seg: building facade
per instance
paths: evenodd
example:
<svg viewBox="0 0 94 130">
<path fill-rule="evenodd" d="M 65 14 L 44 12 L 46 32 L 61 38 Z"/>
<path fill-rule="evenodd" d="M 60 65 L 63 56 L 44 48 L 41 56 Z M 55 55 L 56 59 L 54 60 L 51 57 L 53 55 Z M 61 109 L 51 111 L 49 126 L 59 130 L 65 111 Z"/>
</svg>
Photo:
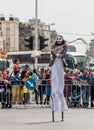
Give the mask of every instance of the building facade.
<svg viewBox="0 0 94 130">
<path fill-rule="evenodd" d="M 19 51 L 19 22 L 18 18 L 13 18 L 11 15 L 8 20 L 4 19 L 6 18 L 2 16 L 0 18 L 0 29 L 1 35 L 3 42 L 3 51 L 8 52 L 15 51 Z"/>
</svg>

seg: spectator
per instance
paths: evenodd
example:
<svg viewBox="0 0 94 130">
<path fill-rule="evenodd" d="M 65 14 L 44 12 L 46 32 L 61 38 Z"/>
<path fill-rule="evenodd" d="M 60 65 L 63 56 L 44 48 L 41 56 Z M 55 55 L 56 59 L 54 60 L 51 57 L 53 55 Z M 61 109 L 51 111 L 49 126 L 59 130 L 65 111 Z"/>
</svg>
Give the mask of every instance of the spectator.
<svg viewBox="0 0 94 130">
<path fill-rule="evenodd" d="M 12 107 L 11 102 L 11 87 L 7 78 L 7 75 L 3 75 L 2 85 L 3 91 L 1 93 L 1 97 L 2 95 L 1 99 L 3 100 L 1 100 L 2 106 L 2 108 L 11 108 Z"/>
<path fill-rule="evenodd" d="M 49 104 L 51 92 L 51 87 L 50 74 L 46 74 L 45 82 L 44 95 L 46 95 L 44 102 L 45 105 L 47 103 L 48 106 Z"/>
<path fill-rule="evenodd" d="M 46 82 L 45 84 L 46 81 L 45 79 L 46 77 L 45 72 L 42 76 L 43 76 L 40 84 L 38 87 L 39 92 L 40 96 L 40 103 L 42 106 L 43 102 L 43 94 L 45 87 Z"/>
<path fill-rule="evenodd" d="M 29 91 L 25 85 L 24 85 L 23 89 L 23 93 L 24 97 L 23 104 L 28 104 L 30 101 L 30 89 Z M 25 82 L 29 77 L 30 79 L 29 75 L 30 75 L 28 71 L 25 73 L 25 75 L 23 79 L 24 84 Z"/>
<path fill-rule="evenodd" d="M 15 103 L 21 104 L 22 102 L 22 100 L 23 96 L 21 86 L 21 77 L 19 76 L 20 72 L 15 71 L 15 75 L 10 77 L 9 79 L 11 83 L 12 87 L 12 100 L 13 104 L 17 104 Z"/>
<path fill-rule="evenodd" d="M 14 62 L 13 71 L 14 71 L 14 75 L 18 73 L 16 72 L 19 72 L 21 67 L 19 63 L 19 60 L 17 58 Z"/>
<path fill-rule="evenodd" d="M 73 82 L 72 81 L 71 71 L 68 69 L 66 69 L 65 72 L 66 72 L 64 76 L 65 82 L 64 95 L 66 99 L 68 106 L 69 104 L 69 98 L 71 93 L 72 87 Z"/>
<path fill-rule="evenodd" d="M 80 81 L 82 85 L 81 84 L 82 94 L 82 107 L 87 108 L 89 104 L 90 90 L 90 86 L 88 85 L 90 80 L 91 80 L 89 74 L 87 70 L 85 69 L 81 75 L 77 78 L 77 80 L 81 80 Z M 87 85 L 87 83 L 88 83 L 88 84 Z"/>
<path fill-rule="evenodd" d="M 80 87 L 78 86 L 74 86 L 71 93 L 70 97 L 71 103 L 73 107 L 79 107 L 80 105 L 80 97 L 81 99 Z"/>
<path fill-rule="evenodd" d="M 21 78 L 24 79 L 26 72 L 29 72 L 30 70 L 30 69 L 29 65 L 26 64 L 24 69 L 21 73 Z"/>
</svg>

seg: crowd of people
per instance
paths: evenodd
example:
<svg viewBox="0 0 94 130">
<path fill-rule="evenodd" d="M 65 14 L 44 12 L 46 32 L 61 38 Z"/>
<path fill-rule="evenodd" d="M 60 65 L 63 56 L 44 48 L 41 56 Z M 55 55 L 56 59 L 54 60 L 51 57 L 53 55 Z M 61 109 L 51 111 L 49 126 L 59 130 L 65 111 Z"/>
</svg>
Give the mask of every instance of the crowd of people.
<svg viewBox="0 0 94 130">
<path fill-rule="evenodd" d="M 0 71 L 0 101 L 3 109 L 4 108 L 11 108 L 13 104 L 26 104 L 30 103 L 30 99 L 31 93 L 35 95 L 35 100 L 36 104 L 45 104 L 47 102 L 48 105 L 49 103 L 50 95 L 51 91 L 50 74 L 50 70 L 48 69 L 45 70 L 44 68 L 38 69 L 39 70 L 33 69 L 31 70 L 29 65 L 27 64 L 25 65 L 23 70 L 21 70 L 21 66 L 18 59 L 16 59 L 14 63 L 13 70 L 13 71 L 11 74 L 8 70 Z M 40 81 L 40 84 L 37 86 L 36 84 L 36 88 L 33 90 L 32 91 L 27 88 L 25 84 L 25 81 L 29 78 L 33 78 L 35 80 Z M 46 95 L 44 101 L 43 99 L 43 95 Z"/>
<path fill-rule="evenodd" d="M 67 46 L 66 42 L 60 34 L 57 38 L 55 43 L 51 51 L 52 55 L 52 58 L 50 64 L 51 69 L 40 68 L 38 69 L 31 69 L 29 65 L 27 63 L 22 70 L 19 59 L 15 59 L 12 73 L 6 70 L 2 71 L 0 71 L 0 97 L 1 107 L 4 108 L 11 108 L 13 104 L 25 104 L 23 105 L 30 103 L 31 95 L 32 93 L 35 97 L 35 103 L 38 104 L 46 104 L 51 105 L 52 111 L 58 111 L 58 110 L 63 113 L 63 111 L 68 109 L 67 105 L 68 106 L 77 107 L 89 108 L 89 104 L 92 108 L 94 105 L 94 74 L 92 73 L 92 69 L 91 69 L 87 67 L 83 70 L 77 70 L 79 69 L 71 70 L 67 67 L 66 58 Z M 36 86 L 32 91 L 28 89 L 25 83 L 30 77 L 36 81 Z"/>
<path fill-rule="evenodd" d="M 13 71 L 10 75 L 9 71 L 5 70 L 4 71 L 0 71 L 0 101 L 3 109 L 4 108 L 11 108 L 13 104 L 26 104 L 30 103 L 30 99 L 31 93 L 34 95 L 36 104 L 49 104 L 50 100 L 51 90 L 51 80 L 50 82 L 51 76 L 51 70 L 42 68 L 37 70 L 36 69 L 32 69 L 32 72 L 29 65 L 27 64 L 25 65 L 23 70 L 21 70 L 21 67 L 19 63 L 19 60 L 15 60 L 14 67 L 13 66 Z M 87 68 L 81 71 L 77 69 L 73 70 L 71 70 L 68 68 L 66 68 L 64 73 L 65 85 L 64 91 L 64 95 L 66 99 L 68 106 L 77 107 L 81 107 L 88 108 L 90 103 L 91 108 L 92 107 L 94 107 L 94 76 L 91 69 L 89 68 Z M 37 81 L 40 81 L 36 88 L 33 90 L 32 91 L 27 89 L 26 85 L 25 87 L 25 82 L 28 78 L 32 78 Z"/>
<path fill-rule="evenodd" d="M 87 67 L 89 68 L 86 67 L 84 70 L 80 70 L 76 69 L 73 71 L 68 70 L 70 69 L 66 69 L 65 80 L 65 93 L 64 91 L 66 98 L 66 99 L 70 106 L 70 102 L 71 100 L 71 105 L 75 107 L 79 107 L 88 108 L 90 104 L 91 107 L 94 107 L 94 75 L 91 68 Z"/>
</svg>

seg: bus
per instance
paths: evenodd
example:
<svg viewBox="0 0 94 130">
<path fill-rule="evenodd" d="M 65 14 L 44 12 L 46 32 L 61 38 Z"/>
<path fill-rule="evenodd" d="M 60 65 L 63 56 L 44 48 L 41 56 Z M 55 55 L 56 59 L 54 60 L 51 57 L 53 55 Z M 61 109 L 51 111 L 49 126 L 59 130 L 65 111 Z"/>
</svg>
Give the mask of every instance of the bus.
<svg viewBox="0 0 94 130">
<path fill-rule="evenodd" d="M 11 73 L 13 70 L 13 61 L 10 59 L 4 59 L 0 58 L 0 71 L 7 70 Z"/>
<path fill-rule="evenodd" d="M 70 54 L 74 57 L 75 63 L 75 67 L 79 69 L 84 69 L 87 65 L 88 67 L 92 58 L 91 57 L 86 55 L 86 54 L 75 52 L 68 52 L 68 54 Z"/>
<path fill-rule="evenodd" d="M 21 65 L 22 64 L 30 64 L 31 67 L 34 67 L 35 62 L 35 58 L 37 55 L 38 59 L 38 67 L 49 67 L 49 65 L 51 58 L 51 52 L 45 52 L 37 51 L 35 55 L 34 52 L 35 51 L 21 51 L 19 52 L 8 52 L 7 55 L 7 59 L 12 59 L 14 62 L 15 59 L 19 59 Z M 75 61 L 72 55 L 71 54 L 67 54 L 66 59 L 68 64 L 68 68 L 73 69 L 71 70 L 75 69 Z"/>
<path fill-rule="evenodd" d="M 12 59 L 14 63 L 15 58 L 16 59 L 19 59 L 21 65 L 22 64 L 30 64 L 31 67 L 33 67 L 35 63 L 35 58 L 37 55 L 38 61 L 38 66 L 47 66 L 49 64 L 50 60 L 50 53 L 43 52 L 37 51 L 38 52 L 30 51 L 20 51 L 18 52 L 8 52 L 7 55 L 7 59 Z"/>
</svg>

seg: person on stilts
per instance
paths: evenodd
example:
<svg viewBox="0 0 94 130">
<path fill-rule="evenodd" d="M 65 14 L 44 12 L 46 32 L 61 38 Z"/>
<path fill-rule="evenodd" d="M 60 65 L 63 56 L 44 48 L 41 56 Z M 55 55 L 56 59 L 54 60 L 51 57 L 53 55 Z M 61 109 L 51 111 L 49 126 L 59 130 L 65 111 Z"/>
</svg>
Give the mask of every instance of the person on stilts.
<svg viewBox="0 0 94 130">
<path fill-rule="evenodd" d="M 54 44 L 51 51 L 52 55 L 52 59 L 49 65 L 51 66 L 51 96 L 50 101 L 52 113 L 52 120 L 54 123 L 54 112 L 58 112 L 57 111 L 61 112 L 62 115 L 61 116 L 63 122 L 64 118 L 64 111 L 67 110 L 68 110 L 68 108 L 64 95 L 64 70 L 66 66 L 67 68 L 66 58 L 67 46 L 65 41 L 61 35 L 58 35 L 56 39 L 55 46 Z"/>
</svg>

